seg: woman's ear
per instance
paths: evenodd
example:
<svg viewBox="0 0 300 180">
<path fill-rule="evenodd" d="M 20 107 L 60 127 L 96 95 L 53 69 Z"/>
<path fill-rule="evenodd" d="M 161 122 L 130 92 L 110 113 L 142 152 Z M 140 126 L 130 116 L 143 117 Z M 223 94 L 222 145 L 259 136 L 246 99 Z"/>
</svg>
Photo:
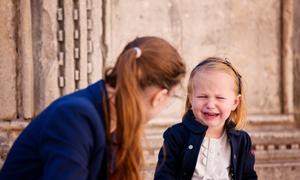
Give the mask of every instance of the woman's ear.
<svg viewBox="0 0 300 180">
<path fill-rule="evenodd" d="M 236 97 L 234 100 L 234 103 L 232 107 L 232 111 L 235 111 L 237 107 L 240 103 L 241 99 L 241 95 L 240 94 L 237 96 Z"/>
<path fill-rule="evenodd" d="M 153 107 L 155 107 L 160 104 L 165 101 L 168 95 L 168 90 L 166 89 L 161 89 L 159 90 L 153 94 L 153 97 L 151 98 L 151 102 L 150 102 Z"/>
</svg>

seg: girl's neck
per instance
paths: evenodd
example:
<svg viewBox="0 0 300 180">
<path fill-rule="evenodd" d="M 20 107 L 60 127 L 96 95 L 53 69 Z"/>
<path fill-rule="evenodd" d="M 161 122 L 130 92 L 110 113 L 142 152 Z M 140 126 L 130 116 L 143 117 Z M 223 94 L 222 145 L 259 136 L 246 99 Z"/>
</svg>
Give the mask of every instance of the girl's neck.
<svg viewBox="0 0 300 180">
<path fill-rule="evenodd" d="M 221 137 L 222 136 L 224 132 L 224 128 L 219 129 L 209 128 L 208 128 L 206 132 L 205 136 L 209 138 L 213 138 L 217 139 Z"/>
</svg>

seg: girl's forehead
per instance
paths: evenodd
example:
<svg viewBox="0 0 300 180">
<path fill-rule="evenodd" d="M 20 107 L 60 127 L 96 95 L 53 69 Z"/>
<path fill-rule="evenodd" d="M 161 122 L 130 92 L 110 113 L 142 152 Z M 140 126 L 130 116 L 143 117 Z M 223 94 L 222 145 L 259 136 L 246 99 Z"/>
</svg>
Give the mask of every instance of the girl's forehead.
<svg viewBox="0 0 300 180">
<path fill-rule="evenodd" d="M 233 78 L 232 74 L 226 72 L 221 70 L 211 69 L 201 69 L 203 70 L 199 70 L 194 76 L 193 80 L 211 80 L 215 80 L 222 79 L 224 81 L 234 81 L 234 76 Z"/>
<path fill-rule="evenodd" d="M 227 90 L 231 91 L 232 90 L 234 91 L 236 84 L 235 86 L 235 81 L 233 77 L 229 74 L 225 72 L 219 71 L 209 71 L 205 70 L 205 71 L 198 72 L 193 78 L 193 79 L 192 83 L 194 88 L 196 88 L 197 92 L 199 90 L 211 90 L 221 92 L 219 91 Z"/>
</svg>

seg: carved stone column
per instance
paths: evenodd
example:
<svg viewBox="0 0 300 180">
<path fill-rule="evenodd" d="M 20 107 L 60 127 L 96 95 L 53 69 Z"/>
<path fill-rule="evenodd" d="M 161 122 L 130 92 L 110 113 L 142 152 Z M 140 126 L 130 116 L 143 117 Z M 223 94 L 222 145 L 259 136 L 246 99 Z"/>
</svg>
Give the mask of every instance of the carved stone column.
<svg viewBox="0 0 300 180">
<path fill-rule="evenodd" d="M 84 0 L 86 1 L 72 0 L 43 1 L 35 0 L 33 6 L 35 9 L 33 16 L 34 32 L 37 36 L 34 38 L 35 52 L 35 69 L 36 85 L 37 95 L 35 100 L 37 103 L 36 112 L 40 111 L 51 102 L 58 97 L 85 87 L 89 84 L 96 81 L 102 77 L 103 61 L 101 49 L 102 23 L 102 2 L 97 0 Z"/>
</svg>

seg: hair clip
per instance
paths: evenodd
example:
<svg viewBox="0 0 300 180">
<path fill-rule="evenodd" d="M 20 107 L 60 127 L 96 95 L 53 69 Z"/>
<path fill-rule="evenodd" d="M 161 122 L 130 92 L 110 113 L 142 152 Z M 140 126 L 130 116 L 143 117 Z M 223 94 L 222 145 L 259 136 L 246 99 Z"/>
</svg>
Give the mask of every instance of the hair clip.
<svg viewBox="0 0 300 180">
<path fill-rule="evenodd" d="M 134 48 L 136 52 L 136 58 L 140 58 L 142 54 L 142 52 L 140 48 L 138 47 L 134 47 Z"/>
<path fill-rule="evenodd" d="M 227 56 L 224 60 L 225 63 L 231 65 L 231 62 L 228 60 Z"/>
<path fill-rule="evenodd" d="M 223 62 L 225 64 L 229 66 L 234 72 L 237 76 L 239 78 L 243 77 L 235 70 L 235 67 L 234 69 L 231 63 L 228 59 L 227 57 L 226 57 Z"/>
</svg>

